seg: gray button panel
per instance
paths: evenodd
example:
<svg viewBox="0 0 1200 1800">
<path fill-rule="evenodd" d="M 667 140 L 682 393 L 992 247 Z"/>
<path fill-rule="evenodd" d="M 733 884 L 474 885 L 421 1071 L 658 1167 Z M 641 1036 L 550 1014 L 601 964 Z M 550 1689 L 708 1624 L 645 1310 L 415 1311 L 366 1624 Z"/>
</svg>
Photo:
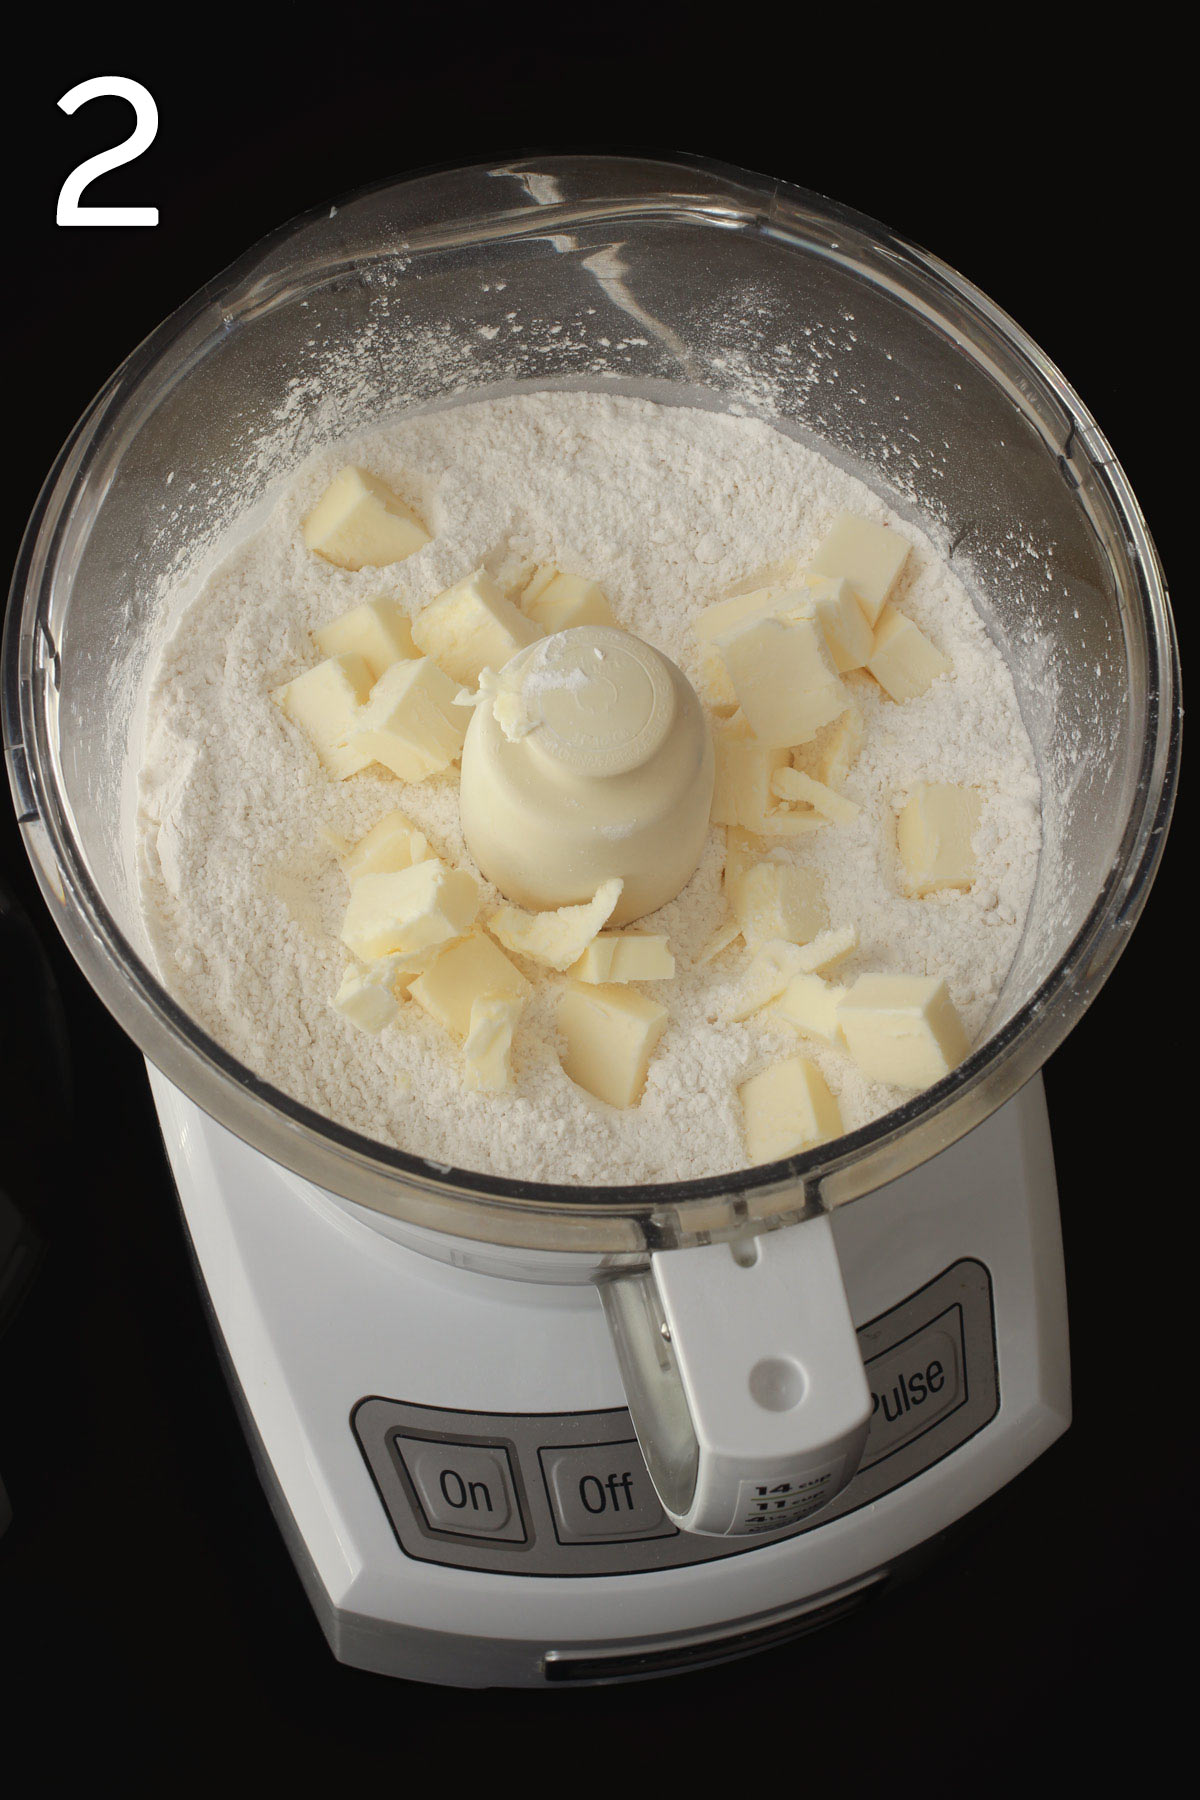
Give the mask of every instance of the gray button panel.
<svg viewBox="0 0 1200 1800">
<path fill-rule="evenodd" d="M 403 1553 L 449 1566 L 537 1576 L 618 1575 L 751 1553 L 764 1540 L 702 1538 L 680 1533 L 661 1512 L 624 1407 L 566 1416 L 473 1414 L 374 1396 L 359 1401 L 350 1417 L 353 1430 Z M 873 1503 L 955 1451 L 995 1416 L 999 1403 L 990 1276 L 980 1261 L 964 1259 L 857 1332 L 872 1394 L 872 1418 L 864 1458 L 852 1482 L 829 1506 L 780 1536 L 798 1535 Z"/>
</svg>

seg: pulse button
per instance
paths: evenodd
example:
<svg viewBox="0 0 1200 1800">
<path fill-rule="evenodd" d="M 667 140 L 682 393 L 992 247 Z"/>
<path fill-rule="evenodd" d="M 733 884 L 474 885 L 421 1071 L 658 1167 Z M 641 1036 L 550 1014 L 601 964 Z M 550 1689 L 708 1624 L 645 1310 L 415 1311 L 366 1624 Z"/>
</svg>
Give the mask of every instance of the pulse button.
<svg viewBox="0 0 1200 1800">
<path fill-rule="evenodd" d="M 665 1517 L 635 1439 L 622 1442 L 583 1446 L 541 1448 L 539 1453 L 558 1538 L 561 1543 L 609 1542 L 675 1534 L 675 1527 Z"/>
<path fill-rule="evenodd" d="M 526 1537 L 507 1450 L 503 1446 L 458 1444 L 443 1441 L 412 1438 L 397 1433 L 393 1441 L 431 1531 L 522 1543 Z"/>
</svg>

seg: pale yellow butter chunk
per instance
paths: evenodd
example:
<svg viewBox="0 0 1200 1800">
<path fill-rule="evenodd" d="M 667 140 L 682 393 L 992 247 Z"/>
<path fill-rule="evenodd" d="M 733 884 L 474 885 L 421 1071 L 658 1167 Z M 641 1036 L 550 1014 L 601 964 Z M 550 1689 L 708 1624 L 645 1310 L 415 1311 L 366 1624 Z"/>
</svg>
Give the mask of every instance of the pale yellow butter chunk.
<svg viewBox="0 0 1200 1800">
<path fill-rule="evenodd" d="M 766 584 L 740 589 L 703 609 L 693 621 L 693 630 L 702 643 L 714 643 L 748 623 L 768 616 L 782 616 L 790 605 L 801 605 L 803 590 L 799 584 Z"/>
<path fill-rule="evenodd" d="M 801 808 L 781 805 L 770 810 L 756 826 L 757 831 L 763 836 L 775 838 L 795 838 L 822 829 L 828 822 L 824 814 L 818 813 L 810 808 Z"/>
<path fill-rule="evenodd" d="M 705 698 L 710 705 L 720 708 L 737 703 L 737 695 L 717 642 L 719 638 L 761 618 L 776 615 L 782 590 L 765 586 L 741 589 L 704 609 L 693 622 L 693 629 L 700 642 L 702 677 Z"/>
<path fill-rule="evenodd" d="M 787 747 L 805 743 L 846 708 L 846 695 L 818 625 L 812 619 L 790 621 L 767 617 L 747 624 L 716 640 L 740 707 L 754 736 L 766 747 Z"/>
<path fill-rule="evenodd" d="M 964 1029 L 944 982 L 934 977 L 864 975 L 854 982 L 839 1004 L 838 1015 L 846 1042 L 854 1061 L 870 1079 L 904 1088 L 923 1089 L 950 1073 L 966 1056 L 968 1047 Z"/>
<path fill-rule="evenodd" d="M 815 576 L 802 576 L 755 589 L 743 589 L 703 609 L 692 626 L 700 641 L 702 666 L 710 703 L 717 705 L 736 698 L 734 686 L 724 668 L 719 649 L 720 639 L 758 621 L 771 618 L 787 623 L 815 621 L 821 632 L 835 670 L 845 672 L 861 667 L 871 652 L 873 630 L 854 591 L 846 581 Z"/>
<path fill-rule="evenodd" d="M 332 1004 L 362 1031 L 375 1034 L 396 1020 L 401 1010 L 398 992 L 411 974 L 400 956 L 389 956 L 368 964 L 354 963 L 346 969 Z"/>
<path fill-rule="evenodd" d="M 667 979 L 675 975 L 675 962 L 665 935 L 614 932 L 598 934 L 569 972 L 573 978 L 591 984 L 618 983 Z"/>
<path fill-rule="evenodd" d="M 532 989 L 527 978 L 484 933 L 476 932 L 443 950 L 410 986 L 410 997 L 458 1039 L 466 1039 L 470 1033 L 473 1007 L 481 996 L 502 996 L 522 1004 Z"/>
<path fill-rule="evenodd" d="M 336 476 L 304 523 L 303 536 L 306 547 L 339 567 L 355 571 L 365 566 L 383 566 L 405 559 L 430 541 L 430 535 L 416 516 L 380 478 L 361 468 L 347 467 Z"/>
<path fill-rule="evenodd" d="M 745 975 L 740 992 L 727 1014 L 732 1022 L 742 1022 L 768 1005 L 780 995 L 794 975 L 808 971 L 804 947 L 782 940 L 759 944 Z"/>
<path fill-rule="evenodd" d="M 464 1043 L 463 1086 L 469 1091 L 502 1092 L 512 1085 L 510 1055 L 514 1032 L 523 1007 L 523 1000 L 506 994 L 490 993 L 475 997 L 471 1006 L 469 1024 Z"/>
<path fill-rule="evenodd" d="M 817 550 L 810 565 L 811 574 L 847 580 L 860 602 L 869 624 L 874 626 L 906 562 L 910 546 L 905 540 L 887 526 L 844 513 L 839 515 Z"/>
<path fill-rule="evenodd" d="M 767 1068 L 739 1086 L 748 1160 L 756 1165 L 795 1155 L 836 1137 L 843 1131 L 838 1104 L 815 1065 L 804 1057 L 795 1057 Z"/>
<path fill-rule="evenodd" d="M 841 716 L 819 732 L 809 744 L 798 747 L 792 753 L 792 765 L 827 787 L 841 790 L 862 747 L 864 732 L 862 716 L 857 706 L 850 704 Z"/>
<path fill-rule="evenodd" d="M 341 861 L 343 872 L 351 883 L 364 874 L 396 872 L 428 859 L 432 853 L 425 835 L 397 808 L 386 813 L 358 842 L 342 850 Z"/>
<path fill-rule="evenodd" d="M 807 973 L 824 972 L 845 960 L 858 947 L 858 933 L 854 925 L 822 931 L 807 944 L 799 948 L 796 963 L 798 971 Z"/>
<path fill-rule="evenodd" d="M 693 622 L 693 629 L 700 643 L 703 697 L 712 706 L 721 709 L 737 705 L 737 695 L 716 642 L 718 638 L 772 612 L 772 595 L 769 589 L 756 587 L 742 589 L 705 608 Z"/>
<path fill-rule="evenodd" d="M 542 565 L 537 567 L 527 581 L 521 593 L 521 604 L 524 609 L 538 599 L 545 590 L 558 576 L 560 572 L 555 565 Z"/>
<path fill-rule="evenodd" d="M 479 888 L 469 872 L 452 869 L 434 857 L 398 871 L 362 874 L 353 884 L 340 935 L 344 944 L 363 961 L 370 962 L 391 954 L 420 956 L 469 932 L 479 909 Z"/>
<path fill-rule="evenodd" d="M 935 679 L 950 672 L 952 666 L 911 620 L 889 605 L 884 607 L 876 627 L 874 649 L 865 667 L 895 702 L 902 703 L 912 699 L 927 691 Z"/>
<path fill-rule="evenodd" d="M 736 876 L 763 858 L 763 848 L 757 837 L 747 829 L 731 826 L 725 832 L 726 848 L 724 864 L 724 881 L 726 889 Z"/>
<path fill-rule="evenodd" d="M 583 625 L 616 625 L 607 596 L 599 584 L 581 576 L 562 573 L 552 568 L 540 570 L 523 592 L 522 603 L 525 614 L 547 634 Z"/>
<path fill-rule="evenodd" d="M 347 653 L 360 654 L 368 666 L 374 680 L 378 680 L 395 662 L 416 656 L 409 619 L 393 599 L 380 598 L 355 607 L 315 632 L 316 641 L 325 656 Z"/>
<path fill-rule="evenodd" d="M 810 806 L 833 822 L 848 823 L 854 820 L 861 811 L 860 806 L 805 772 L 790 766 L 778 770 L 772 778 L 771 789 L 773 794 L 788 802 L 798 802 Z"/>
<path fill-rule="evenodd" d="M 772 1010 L 803 1035 L 817 1039 L 835 1047 L 844 1047 L 844 1038 L 837 1008 L 848 990 L 844 987 L 825 981 L 819 974 L 803 972 L 793 976 L 781 995 L 773 1004 Z"/>
<path fill-rule="evenodd" d="M 771 806 L 771 776 L 788 761 L 786 750 L 768 748 L 756 740 L 743 720 L 735 719 L 714 734 L 715 775 L 711 817 L 714 823 L 753 829 L 760 826 Z"/>
<path fill-rule="evenodd" d="M 918 783 L 897 818 L 897 844 L 909 892 L 918 897 L 945 890 L 969 890 L 977 875 L 977 864 L 971 841 L 980 821 L 981 798 L 977 790 L 947 783 Z"/>
<path fill-rule="evenodd" d="M 543 635 L 542 627 L 526 616 L 501 591 L 488 571 L 481 569 L 440 594 L 412 623 L 414 643 L 457 683 L 474 687 L 485 667 L 499 670 L 515 653 Z"/>
<path fill-rule="evenodd" d="M 713 710 L 719 718 L 727 719 L 738 710 L 737 696 L 721 656 L 715 645 L 702 643 L 700 649 L 700 675 L 694 684 L 703 703 Z"/>
<path fill-rule="evenodd" d="M 650 1061 L 670 1018 L 665 1008 L 625 985 L 592 985 L 570 982 L 558 1007 L 558 1024 L 566 1045 L 561 1064 L 567 1077 L 598 1099 L 620 1109 L 635 1105 L 642 1095 Z"/>
<path fill-rule="evenodd" d="M 695 966 L 702 966 L 713 960 L 742 936 L 741 923 L 735 918 L 725 921 L 717 930 L 695 958 Z"/>
<path fill-rule="evenodd" d="M 449 766 L 461 754 L 469 713 L 455 704 L 456 684 L 428 656 L 396 663 L 376 682 L 359 716 L 351 746 L 367 759 L 381 762 L 403 781 L 419 782 Z"/>
<path fill-rule="evenodd" d="M 863 667 L 874 646 L 872 625 L 851 584 L 843 579 L 820 578 L 811 584 L 809 603 L 820 626 L 833 663 L 840 674 Z"/>
<path fill-rule="evenodd" d="M 373 757 L 353 739 L 364 712 L 371 689 L 372 678 L 369 667 L 360 655 L 348 654 L 331 657 L 274 691 L 272 697 L 287 717 L 304 731 L 326 771 L 336 779 L 344 779 L 368 766 Z"/>
<path fill-rule="evenodd" d="M 775 939 L 798 944 L 808 942 L 830 923 L 820 876 L 809 869 L 770 859 L 756 862 L 725 881 L 731 910 L 750 946 Z"/>
<path fill-rule="evenodd" d="M 615 877 L 602 883 L 591 901 L 540 913 L 530 913 L 509 904 L 499 909 L 488 922 L 488 928 L 505 948 L 562 972 L 578 961 L 616 907 L 624 885 L 621 878 Z"/>
</svg>

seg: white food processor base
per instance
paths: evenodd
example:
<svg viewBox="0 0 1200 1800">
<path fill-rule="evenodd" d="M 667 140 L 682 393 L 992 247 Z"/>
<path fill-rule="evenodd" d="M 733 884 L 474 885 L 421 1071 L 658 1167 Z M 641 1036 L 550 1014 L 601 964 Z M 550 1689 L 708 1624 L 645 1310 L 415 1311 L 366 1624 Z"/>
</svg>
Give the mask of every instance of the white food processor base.
<svg viewBox="0 0 1200 1800">
<path fill-rule="evenodd" d="M 783 1640 L 842 1614 L 879 1589 L 902 1558 L 988 1498 L 1066 1430 L 1070 1415 L 1067 1318 L 1057 1197 L 1042 1082 L 1039 1077 L 966 1138 L 906 1177 L 834 1213 L 833 1229 L 874 1402 L 870 1434 L 857 1476 L 825 1511 L 779 1538 L 705 1539 L 677 1532 L 660 1510 L 632 1430 L 610 1338 L 595 1287 L 512 1280 L 453 1267 L 394 1240 L 227 1133 L 151 1068 L 151 1084 L 192 1245 L 252 1448 L 278 1522 L 335 1656 L 347 1664 L 408 1679 L 471 1687 L 614 1681 L 704 1666 Z"/>
</svg>

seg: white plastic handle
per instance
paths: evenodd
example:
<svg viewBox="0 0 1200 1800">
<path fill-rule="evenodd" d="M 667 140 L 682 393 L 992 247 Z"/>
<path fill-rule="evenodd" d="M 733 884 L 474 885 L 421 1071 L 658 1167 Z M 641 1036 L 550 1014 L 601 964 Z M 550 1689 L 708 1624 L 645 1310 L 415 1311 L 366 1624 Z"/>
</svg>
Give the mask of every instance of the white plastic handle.
<svg viewBox="0 0 1200 1800">
<path fill-rule="evenodd" d="M 604 1292 L 634 1424 L 663 1507 L 682 1530 L 709 1535 L 755 1535 L 787 1529 L 819 1511 L 850 1481 L 863 1451 L 872 1403 L 843 1283 L 829 1219 L 823 1216 L 742 1241 L 654 1253 L 638 1294 L 625 1277 Z"/>
</svg>

